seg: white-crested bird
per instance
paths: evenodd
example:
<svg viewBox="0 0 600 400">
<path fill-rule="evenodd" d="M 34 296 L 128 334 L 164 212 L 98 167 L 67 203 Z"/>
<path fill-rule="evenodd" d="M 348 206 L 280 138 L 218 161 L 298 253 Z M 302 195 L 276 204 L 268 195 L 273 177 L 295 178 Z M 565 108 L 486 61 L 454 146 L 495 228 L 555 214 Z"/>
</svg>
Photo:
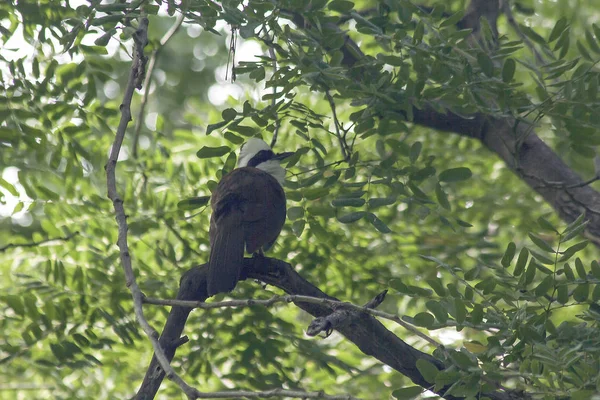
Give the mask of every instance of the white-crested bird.
<svg viewBox="0 0 600 400">
<path fill-rule="evenodd" d="M 286 198 L 282 187 L 286 172 L 279 161 L 295 153 L 291 152 L 275 154 L 266 142 L 257 138 L 250 138 L 241 148 L 237 168 L 224 176 L 212 194 L 211 203 L 212 212 L 210 224 L 210 239 L 211 247 L 208 271 L 207 287 L 209 296 L 230 291 L 235 287 L 240 277 L 245 249 L 248 253 L 253 254 L 271 246 L 279 235 L 286 218 Z"/>
</svg>

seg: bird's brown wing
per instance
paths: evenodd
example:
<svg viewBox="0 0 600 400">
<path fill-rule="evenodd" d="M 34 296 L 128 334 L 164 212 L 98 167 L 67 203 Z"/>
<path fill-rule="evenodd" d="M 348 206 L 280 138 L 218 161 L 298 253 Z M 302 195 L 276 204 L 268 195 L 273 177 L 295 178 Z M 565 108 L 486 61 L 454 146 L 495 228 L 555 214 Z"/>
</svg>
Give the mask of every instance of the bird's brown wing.
<svg viewBox="0 0 600 400">
<path fill-rule="evenodd" d="M 210 235 L 211 241 L 211 260 L 209 264 L 209 295 L 211 283 L 219 281 L 227 282 L 220 286 L 230 288 L 226 290 L 220 290 L 215 292 L 231 290 L 239 278 L 244 244 L 248 253 L 253 253 L 276 239 L 285 221 L 286 212 L 284 191 L 281 186 L 270 174 L 253 167 L 242 167 L 234 170 L 223 177 L 213 194 L 211 201 L 212 210 Z M 224 252 L 233 252 L 236 254 L 224 255 Z M 234 267 L 234 258 L 239 266 Z M 221 253 L 215 257 L 212 253 Z"/>
</svg>

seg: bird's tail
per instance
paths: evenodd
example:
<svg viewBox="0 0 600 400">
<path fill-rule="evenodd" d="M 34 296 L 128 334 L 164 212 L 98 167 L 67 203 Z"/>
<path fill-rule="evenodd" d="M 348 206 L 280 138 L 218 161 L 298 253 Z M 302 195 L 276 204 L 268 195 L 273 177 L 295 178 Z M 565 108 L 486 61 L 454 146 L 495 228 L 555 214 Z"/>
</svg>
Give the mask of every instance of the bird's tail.
<svg viewBox="0 0 600 400">
<path fill-rule="evenodd" d="M 216 228 L 216 232 L 211 243 L 211 251 L 209 260 L 209 264 L 207 285 L 208 295 L 211 296 L 223 292 L 229 292 L 235 287 L 240 277 L 243 262 L 244 250 L 244 231 L 242 225 L 242 214 L 238 211 L 234 211 L 224 215 L 220 218 Z"/>
</svg>

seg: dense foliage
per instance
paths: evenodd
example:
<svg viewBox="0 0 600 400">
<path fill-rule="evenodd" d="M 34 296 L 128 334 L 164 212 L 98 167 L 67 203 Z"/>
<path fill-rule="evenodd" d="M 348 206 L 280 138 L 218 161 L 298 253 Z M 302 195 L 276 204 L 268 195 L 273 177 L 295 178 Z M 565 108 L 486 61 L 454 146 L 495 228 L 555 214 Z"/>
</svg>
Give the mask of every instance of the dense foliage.
<svg viewBox="0 0 600 400">
<path fill-rule="evenodd" d="M 92 1 L 12 1 L 0 3 L 0 270 L 3 280 L 0 295 L 0 398 L 125 398 L 135 393 L 153 353 L 150 344 L 137 323 L 119 259 L 114 209 L 106 196 L 105 164 L 120 116 L 119 106 L 130 69 L 133 34 L 142 15 L 149 15 L 148 78 L 131 105 L 133 114 L 117 168 L 118 187 L 128 218 L 130 251 L 138 283 L 148 297 L 175 298 L 181 274 L 192 266 L 208 261 L 208 197 L 222 174 L 235 166 L 237 149 L 248 136 L 277 137 L 275 148 L 298 151 L 287 163 L 288 220 L 271 256 L 290 262 L 301 275 L 328 294 L 361 305 L 386 288 L 391 291 L 379 310 L 398 315 L 447 347 L 437 349 L 388 320 L 385 326 L 416 348 L 440 358 L 449 369 L 437 373 L 421 363 L 421 372 L 434 389 L 453 384 L 450 394 L 472 398 L 482 390 L 519 389 L 543 399 L 561 395 L 585 400 L 600 390 L 600 268 L 597 248 L 582 238 L 587 216 L 562 221 L 539 194 L 512 172 L 520 165 L 508 165 L 476 140 L 431 128 L 413 115 L 420 110 L 451 111 L 457 116 L 485 115 L 491 122 L 510 117 L 541 137 L 576 173 L 595 177 L 593 162 L 600 136 L 600 104 L 598 97 L 600 48 L 599 1 L 511 1 L 497 22 L 469 8 L 482 21 L 475 33 L 469 28 L 466 2 L 284 0 Z M 326 339 L 306 337 L 303 332 L 311 318 L 291 304 L 273 306 L 194 311 L 184 330 L 190 339 L 178 352 L 172 364 L 187 382 L 205 391 L 235 388 L 262 390 L 282 387 L 374 398 L 419 396 L 422 391 L 402 375 L 362 352 L 337 333 Z M 279 290 L 250 281 L 240 282 L 230 297 L 266 299 Z M 145 317 L 159 331 L 169 309 L 145 305 Z M 176 385 L 165 380 L 159 397 L 184 397 Z M 515 135 L 515 155 L 526 138 Z M 352 52 L 349 41 L 360 44 Z"/>
</svg>

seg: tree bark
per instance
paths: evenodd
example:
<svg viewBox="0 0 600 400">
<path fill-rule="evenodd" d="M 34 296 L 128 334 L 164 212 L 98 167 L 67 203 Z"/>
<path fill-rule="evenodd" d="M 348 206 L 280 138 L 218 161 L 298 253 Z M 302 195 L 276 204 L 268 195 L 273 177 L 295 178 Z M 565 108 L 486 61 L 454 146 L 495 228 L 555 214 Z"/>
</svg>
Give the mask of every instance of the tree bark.
<svg viewBox="0 0 600 400">
<path fill-rule="evenodd" d="M 425 380 L 416 366 L 417 360 L 424 359 L 435 365 L 440 371 L 446 367 L 437 359 L 410 346 L 395 335 L 375 318 L 367 314 L 361 314 L 353 318 L 351 323 L 338 329 L 340 333 L 353 343 L 365 354 L 375 358 L 406 376 L 419 386 L 431 390 L 433 385 Z M 242 279 L 257 279 L 280 288 L 289 294 L 310 296 L 338 300 L 326 294 L 299 275 L 290 264 L 280 260 L 262 257 L 245 258 Z M 191 308 L 172 307 L 160 339 L 161 344 L 168 358 L 172 360 L 176 349 L 181 342 L 180 337 Z M 184 300 L 203 301 L 207 299 L 206 282 L 207 268 L 206 264 L 192 268 L 182 276 L 178 298 Z M 154 398 L 165 375 L 154 356 L 135 399 L 140 400 L 149 400 Z M 498 391 L 480 394 L 494 400 L 524 400 L 530 397 L 521 391 Z M 334 312 L 329 306 L 318 304 L 297 302 L 297 306 L 315 317 L 322 317 Z M 444 395 L 448 386 L 436 393 L 447 400 L 456 400 L 461 398 L 450 395 Z"/>
</svg>

